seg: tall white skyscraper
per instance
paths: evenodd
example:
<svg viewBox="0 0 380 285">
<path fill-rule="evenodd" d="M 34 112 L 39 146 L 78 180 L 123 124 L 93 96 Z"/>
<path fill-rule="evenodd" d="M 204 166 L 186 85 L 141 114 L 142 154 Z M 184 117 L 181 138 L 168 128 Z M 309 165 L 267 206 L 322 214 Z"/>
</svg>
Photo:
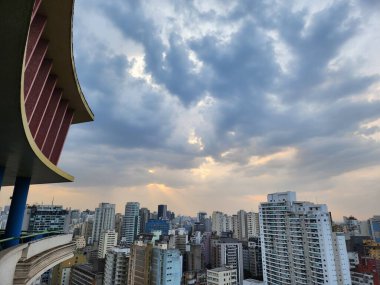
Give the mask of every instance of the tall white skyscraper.
<svg viewBox="0 0 380 285">
<path fill-rule="evenodd" d="M 140 204 L 137 202 L 128 202 L 125 207 L 125 212 L 123 224 L 122 236 L 122 240 L 126 242 L 128 244 L 132 244 L 135 238 L 139 233 L 140 225 L 140 218 L 139 214 Z"/>
<path fill-rule="evenodd" d="M 332 231 L 329 212 L 326 205 L 307 202 L 296 202 L 296 192 L 282 192 L 268 195 L 267 203 L 261 203 L 259 211 L 264 280 L 267 285 L 281 284 L 285 285 L 306 284 L 332 284 L 351 285 L 346 247 L 339 235 L 335 235 Z"/>
<path fill-rule="evenodd" d="M 95 209 L 94 224 L 93 223 L 92 236 L 92 242 L 98 242 L 100 237 L 100 234 L 104 231 L 111 229 L 111 230 L 115 228 L 115 204 L 104 203 L 100 203 L 98 208 Z"/>
<path fill-rule="evenodd" d="M 259 217 L 259 213 L 252 212 L 248 212 L 247 215 L 247 223 L 248 235 L 248 239 L 254 237 L 259 237 L 260 235 L 260 230 Z"/>
<path fill-rule="evenodd" d="M 107 250 L 111 248 L 116 246 L 117 242 L 117 238 L 118 236 L 117 232 L 114 231 L 116 230 L 109 230 L 102 232 L 100 236 L 98 251 L 98 258 L 105 258 L 105 257 Z"/>
<path fill-rule="evenodd" d="M 227 231 L 226 230 L 227 220 L 227 216 L 223 213 L 218 211 L 214 211 L 212 214 L 212 231 L 217 233 L 219 235 L 223 232 Z"/>
</svg>

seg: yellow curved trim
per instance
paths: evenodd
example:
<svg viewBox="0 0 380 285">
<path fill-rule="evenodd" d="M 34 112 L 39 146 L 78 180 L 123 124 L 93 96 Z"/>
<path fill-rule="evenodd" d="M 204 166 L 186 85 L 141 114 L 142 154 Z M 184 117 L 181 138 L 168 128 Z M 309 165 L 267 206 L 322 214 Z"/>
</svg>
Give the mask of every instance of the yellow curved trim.
<svg viewBox="0 0 380 285">
<path fill-rule="evenodd" d="M 74 182 L 74 177 L 66 172 L 59 168 L 54 164 L 44 155 L 35 142 L 33 137 L 30 131 L 26 113 L 25 109 L 24 86 L 25 61 L 25 54 L 24 52 L 23 66 L 23 70 L 21 78 L 20 99 L 20 103 L 22 122 L 25 134 L 27 138 L 29 144 L 35 154 L 39 159 L 42 162 L 51 170 L 65 179 L 69 182 Z"/>
<path fill-rule="evenodd" d="M 73 0 L 72 4 L 71 15 L 71 33 L 70 40 L 71 52 L 70 50 L 71 56 L 71 64 L 75 82 L 76 83 L 78 92 L 85 107 L 92 120 L 94 120 L 94 114 L 89 106 L 85 97 L 83 93 L 78 79 L 77 76 L 75 65 L 74 55 L 73 48 L 73 31 L 74 11 L 74 4 L 75 0 Z"/>
</svg>

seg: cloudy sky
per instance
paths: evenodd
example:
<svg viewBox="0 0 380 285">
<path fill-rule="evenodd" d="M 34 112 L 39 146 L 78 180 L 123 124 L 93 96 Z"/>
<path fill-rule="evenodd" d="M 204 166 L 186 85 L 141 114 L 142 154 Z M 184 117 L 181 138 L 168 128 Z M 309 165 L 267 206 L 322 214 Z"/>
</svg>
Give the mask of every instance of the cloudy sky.
<svg viewBox="0 0 380 285">
<path fill-rule="evenodd" d="M 56 203 L 79 208 L 94 208 L 101 201 L 116 203 L 120 212 L 127 201 L 137 201 L 154 210 L 158 203 L 165 203 L 177 213 L 194 215 L 198 210 L 212 211 L 216 209 L 231 213 L 241 209 L 257 211 L 258 203 L 265 200 L 267 193 L 288 190 L 297 191 L 299 199 L 327 204 L 337 220 L 350 213 L 362 219 L 380 213 L 380 6 L 377 0 L 355 1 L 291 1 L 260 1 L 194 0 L 126 1 L 76 0 L 74 28 L 74 47 L 77 72 L 84 93 L 96 116 L 95 122 L 71 127 L 59 166 L 76 176 L 76 183 L 32 187 L 28 202 L 50 202 L 53 196 Z M 6 200 L 10 194 L 10 188 L 1 194 L 1 201 Z"/>
</svg>

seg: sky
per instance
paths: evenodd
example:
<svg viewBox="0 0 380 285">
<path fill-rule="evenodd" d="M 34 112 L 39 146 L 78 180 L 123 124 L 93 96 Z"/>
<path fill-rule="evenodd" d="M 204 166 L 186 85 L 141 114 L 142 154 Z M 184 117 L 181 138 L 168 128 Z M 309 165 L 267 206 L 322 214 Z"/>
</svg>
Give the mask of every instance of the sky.
<svg viewBox="0 0 380 285">
<path fill-rule="evenodd" d="M 28 203 L 55 203 L 74 208 L 93 209 L 101 202 L 117 203 L 117 212 L 122 212 L 126 201 L 136 201 L 153 210 L 162 202 L 178 214 L 194 215 L 199 211 L 220 210 L 230 214 L 240 209 L 257 211 L 259 203 L 265 201 L 268 193 L 291 190 L 297 192 L 298 199 L 327 204 L 335 219 L 341 220 L 343 215 L 353 215 L 362 220 L 380 212 L 380 2 L 375 0 L 300 1 L 196 0 L 124 1 L 80 0 L 75 3 L 74 34 L 74 54 L 77 73 L 83 91 L 95 115 L 95 122 L 72 126 L 59 163 L 60 167 L 76 177 L 75 183 L 31 186 Z M 0 195 L 0 201 L 5 205 L 12 190 L 4 187 Z"/>
</svg>

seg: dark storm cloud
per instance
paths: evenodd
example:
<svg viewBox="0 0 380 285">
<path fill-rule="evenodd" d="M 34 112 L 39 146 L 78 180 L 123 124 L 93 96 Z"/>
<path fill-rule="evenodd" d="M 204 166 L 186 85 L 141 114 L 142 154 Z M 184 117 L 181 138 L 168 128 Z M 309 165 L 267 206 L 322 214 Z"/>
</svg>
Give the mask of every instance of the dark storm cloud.
<svg viewBox="0 0 380 285">
<path fill-rule="evenodd" d="M 252 155 L 269 155 L 289 146 L 298 150 L 293 162 L 288 164 L 272 162 L 260 171 L 270 172 L 282 167 L 294 175 L 327 177 L 379 163 L 379 143 L 354 137 L 363 123 L 376 119 L 380 113 L 380 101 L 352 100 L 365 93 L 375 84 L 379 84 L 379 74 L 361 74 L 362 63 L 358 60 L 343 61 L 338 58 L 350 40 L 362 31 L 366 18 L 352 15 L 356 7 L 346 1 L 337 1 L 312 14 L 307 9 L 293 10 L 289 5 L 270 1 L 259 3 L 251 1 L 238 1 L 232 9 L 222 14 L 216 9 L 201 11 L 193 0 L 176 3 L 164 2 L 173 8 L 174 13 L 158 20 L 147 7 L 154 4 L 141 1 L 90 2 L 99 17 L 104 17 L 126 38 L 142 46 L 145 63 L 144 71 L 159 88 L 154 87 L 145 80 L 131 76 L 128 71 L 133 65 L 133 60 L 121 50 L 111 47 L 114 43 L 102 41 L 99 36 L 87 34 L 85 40 L 93 41 L 91 51 L 81 47 L 81 35 L 85 33 L 77 27 L 76 63 L 81 84 L 95 112 L 95 123 L 76 128 L 67 148 L 68 157 L 62 162 L 72 168 L 75 163 L 76 141 L 83 140 L 90 146 L 80 150 L 83 158 L 82 165 L 98 165 L 89 176 L 83 176 L 82 184 L 101 183 L 136 185 L 150 182 L 146 169 L 153 166 L 181 169 L 197 167 L 205 156 L 211 156 L 222 163 L 238 163 L 244 166 Z M 189 150 L 186 137 L 178 137 L 178 131 L 187 127 L 183 122 L 200 101 L 208 96 L 214 100 L 209 110 L 193 116 L 201 117 L 204 123 L 194 123 L 194 132 L 203 139 L 204 147 L 201 151 Z M 117 181 L 102 180 L 99 173 L 119 173 Z M 287 70 L 284 70 L 278 54 L 278 43 L 285 55 Z M 195 28 L 190 36 L 183 36 L 187 24 Z M 235 148 L 235 153 L 222 158 L 219 154 Z M 192 52 L 200 62 L 201 68 L 189 57 Z M 204 26 L 212 26 L 216 30 L 199 32 Z M 170 183 L 175 184 L 175 178 L 169 178 Z M 223 35 L 230 30 L 230 35 Z"/>
</svg>

